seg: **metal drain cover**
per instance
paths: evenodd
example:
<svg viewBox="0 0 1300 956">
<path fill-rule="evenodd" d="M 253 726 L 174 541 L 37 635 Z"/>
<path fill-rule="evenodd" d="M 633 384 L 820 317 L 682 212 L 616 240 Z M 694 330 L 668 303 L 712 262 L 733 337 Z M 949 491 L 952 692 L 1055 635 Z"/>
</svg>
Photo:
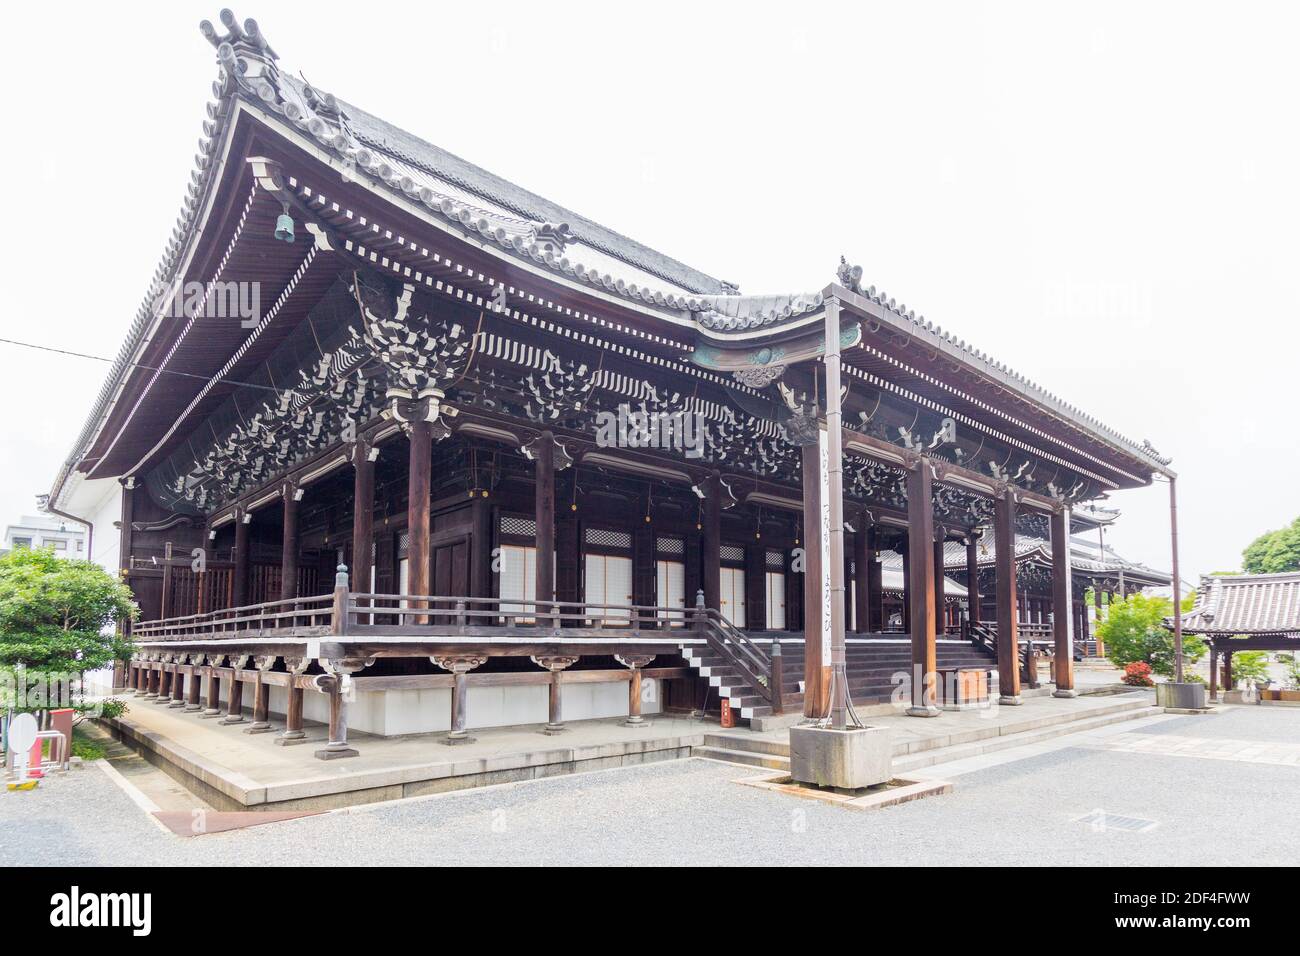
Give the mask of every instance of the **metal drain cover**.
<svg viewBox="0 0 1300 956">
<path fill-rule="evenodd" d="M 1078 818 L 1074 822 L 1087 824 L 1097 832 L 1109 830 L 1132 832 L 1147 832 L 1153 829 L 1158 825 L 1158 821 L 1142 818 L 1120 815 L 1098 809 Z"/>
</svg>

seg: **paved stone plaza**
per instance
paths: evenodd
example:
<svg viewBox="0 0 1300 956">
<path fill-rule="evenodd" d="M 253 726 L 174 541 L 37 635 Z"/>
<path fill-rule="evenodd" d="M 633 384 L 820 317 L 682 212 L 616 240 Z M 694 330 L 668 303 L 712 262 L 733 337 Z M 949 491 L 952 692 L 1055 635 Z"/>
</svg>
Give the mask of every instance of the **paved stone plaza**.
<svg viewBox="0 0 1300 956">
<path fill-rule="evenodd" d="M 43 783 L 37 793 L 0 795 L 0 865 L 49 862 L 46 847 L 60 846 L 60 860 L 90 864 L 585 864 L 1011 864 L 1027 860 L 1052 864 L 1140 865 L 1161 862 L 1199 865 L 1290 864 L 1300 855 L 1300 829 L 1294 825 L 1300 781 L 1295 743 L 1300 737 L 1300 709 L 1231 706 L 1210 717 L 1155 716 L 937 766 L 916 774 L 953 781 L 952 793 L 873 812 L 854 811 L 732 783 L 763 771 L 701 759 L 678 760 L 353 808 L 192 838 L 175 836 L 141 807 L 152 806 L 180 813 L 202 805 L 137 758 L 122 753 L 111 772 L 93 764 Z M 1080 821 L 1100 810 L 1101 823 Z"/>
</svg>

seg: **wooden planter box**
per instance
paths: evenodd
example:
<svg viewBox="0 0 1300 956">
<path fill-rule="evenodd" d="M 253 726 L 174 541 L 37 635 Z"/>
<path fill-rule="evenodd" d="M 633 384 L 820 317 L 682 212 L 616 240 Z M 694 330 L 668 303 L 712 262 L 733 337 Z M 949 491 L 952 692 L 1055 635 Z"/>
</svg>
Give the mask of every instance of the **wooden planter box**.
<svg viewBox="0 0 1300 956">
<path fill-rule="evenodd" d="M 1265 700 L 1289 702 L 1300 703 L 1300 690 L 1274 690 L 1260 689 L 1259 694 L 1261 699 Z"/>
<path fill-rule="evenodd" d="M 987 670 L 972 668 L 957 668 L 953 669 L 939 669 L 938 674 L 938 685 L 936 689 L 939 706 L 947 710 L 958 710 L 986 704 L 989 698 Z"/>
</svg>

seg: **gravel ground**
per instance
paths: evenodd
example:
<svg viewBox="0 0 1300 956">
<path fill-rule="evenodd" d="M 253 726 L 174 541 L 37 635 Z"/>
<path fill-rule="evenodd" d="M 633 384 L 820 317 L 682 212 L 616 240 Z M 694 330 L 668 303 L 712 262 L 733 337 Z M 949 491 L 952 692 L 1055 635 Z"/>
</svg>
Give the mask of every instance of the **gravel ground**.
<svg viewBox="0 0 1300 956">
<path fill-rule="evenodd" d="M 1162 864 L 1289 864 L 1299 857 L 1300 768 L 1178 757 L 1152 757 L 1071 747 L 960 776 L 953 793 L 875 812 L 854 811 L 732 784 L 750 770 L 696 759 L 484 789 L 192 838 L 179 838 L 161 831 L 104 772 L 92 766 L 46 782 L 33 794 L 0 794 L 0 865 L 49 862 L 54 847 L 60 863 L 213 865 L 408 864 L 636 865 L 833 864 L 931 865 L 944 863 L 1151 864 L 1158 858 Z M 1261 739 L 1300 737 L 1300 712 L 1251 708 L 1213 717 L 1176 719 L 1144 731 Z M 1097 831 L 1073 819 L 1096 809 L 1158 821 L 1150 832 Z"/>
</svg>

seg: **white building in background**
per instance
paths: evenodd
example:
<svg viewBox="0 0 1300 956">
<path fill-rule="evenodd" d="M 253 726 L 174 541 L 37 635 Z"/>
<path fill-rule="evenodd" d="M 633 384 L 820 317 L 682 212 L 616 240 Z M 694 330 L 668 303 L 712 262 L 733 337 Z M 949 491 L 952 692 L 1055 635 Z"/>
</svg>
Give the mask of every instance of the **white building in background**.
<svg viewBox="0 0 1300 956">
<path fill-rule="evenodd" d="M 51 548 L 58 557 L 86 559 L 86 526 L 51 515 L 23 515 L 18 523 L 7 525 L 5 532 L 3 546 L 5 552 L 18 548 Z"/>
</svg>

